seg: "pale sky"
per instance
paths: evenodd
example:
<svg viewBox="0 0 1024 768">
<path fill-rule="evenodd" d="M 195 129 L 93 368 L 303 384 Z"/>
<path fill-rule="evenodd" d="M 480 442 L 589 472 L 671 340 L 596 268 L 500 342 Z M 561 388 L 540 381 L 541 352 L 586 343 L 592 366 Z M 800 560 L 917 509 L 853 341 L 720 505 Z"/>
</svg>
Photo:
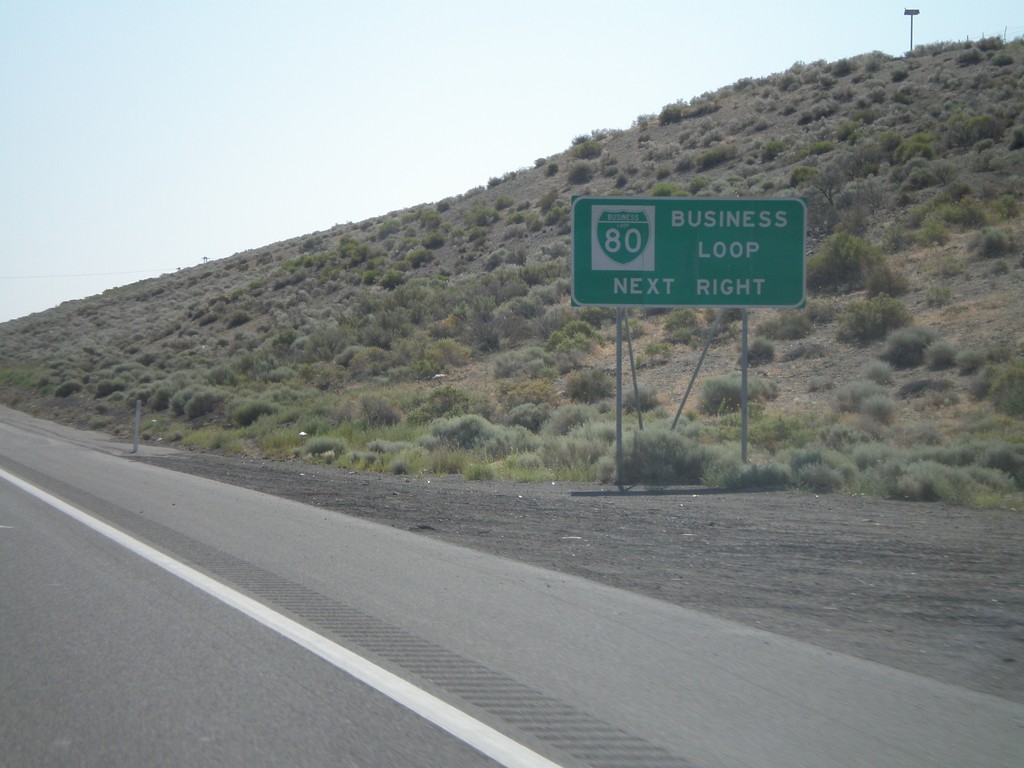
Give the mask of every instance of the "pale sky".
<svg viewBox="0 0 1024 768">
<path fill-rule="evenodd" d="M 637 117 L 737 81 L 782 72 L 798 61 L 834 60 L 877 50 L 898 56 L 910 48 L 910 24 L 902 3 L 888 0 L 828 1 L 557 0 L 392 2 L 385 0 L 0 0 L 0 322 L 233 253 L 458 194 L 570 147 L 573 138 L 596 129 L 629 128 Z M 1024 6 L 1018 1 L 917 0 L 914 45 L 995 35 L 1024 36 Z"/>
</svg>

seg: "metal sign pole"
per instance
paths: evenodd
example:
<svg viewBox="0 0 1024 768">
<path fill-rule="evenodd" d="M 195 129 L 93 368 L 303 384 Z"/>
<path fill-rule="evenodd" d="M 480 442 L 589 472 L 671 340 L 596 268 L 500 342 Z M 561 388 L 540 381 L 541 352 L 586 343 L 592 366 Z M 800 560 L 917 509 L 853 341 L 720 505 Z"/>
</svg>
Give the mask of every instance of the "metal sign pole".
<svg viewBox="0 0 1024 768">
<path fill-rule="evenodd" d="M 742 340 L 741 363 L 741 456 L 743 464 L 747 463 L 748 434 L 748 311 L 745 307 L 742 311 Z"/>
<path fill-rule="evenodd" d="M 141 400 L 137 399 L 135 403 L 135 413 L 133 434 L 134 436 L 132 453 L 137 454 L 139 450 L 140 427 L 141 417 Z"/>
<path fill-rule="evenodd" d="M 638 429 L 643 432 L 643 419 L 641 406 L 638 380 L 634 354 L 630 327 L 628 309 L 624 309 L 624 323 L 627 346 L 631 370 L 633 388 L 638 420 Z"/>
<path fill-rule="evenodd" d="M 619 307 L 616 310 L 616 484 L 621 488 L 623 484 L 622 470 L 623 454 L 622 416 L 623 396 L 622 368 L 623 364 L 622 346 L 623 334 L 623 308 Z"/>
</svg>

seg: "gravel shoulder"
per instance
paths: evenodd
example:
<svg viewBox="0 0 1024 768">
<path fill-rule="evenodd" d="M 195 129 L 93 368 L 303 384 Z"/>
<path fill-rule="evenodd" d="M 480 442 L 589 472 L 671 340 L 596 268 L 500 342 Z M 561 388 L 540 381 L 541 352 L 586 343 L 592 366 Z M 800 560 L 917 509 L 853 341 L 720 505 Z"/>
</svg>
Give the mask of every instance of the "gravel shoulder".
<svg viewBox="0 0 1024 768">
<path fill-rule="evenodd" d="M 508 482 L 468 482 L 459 477 L 394 477 L 311 465 L 175 451 L 136 459 L 370 520 L 642 594 L 1024 704 L 1024 514 L 1010 510 L 978 510 L 935 504 L 900 503 L 862 497 L 774 492 L 729 493 L 700 488 L 628 489 L 582 484 L 520 484 Z"/>
</svg>

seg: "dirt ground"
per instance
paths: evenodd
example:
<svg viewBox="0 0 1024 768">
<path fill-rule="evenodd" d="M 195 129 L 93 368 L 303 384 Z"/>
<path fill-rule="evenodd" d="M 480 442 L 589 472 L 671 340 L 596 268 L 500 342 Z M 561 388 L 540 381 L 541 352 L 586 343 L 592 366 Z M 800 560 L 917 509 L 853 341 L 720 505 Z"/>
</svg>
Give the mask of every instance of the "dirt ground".
<svg viewBox="0 0 1024 768">
<path fill-rule="evenodd" d="M 278 462 L 184 452 L 142 460 L 363 518 L 690 607 L 835 650 L 1022 703 L 1024 695 L 1024 514 L 1008 510 L 975 510 L 944 505 L 889 502 L 865 497 L 792 493 L 727 493 L 697 488 L 656 489 L 500 482 L 468 482 L 458 477 L 407 478 L 354 472 L 296 462 Z"/>
</svg>

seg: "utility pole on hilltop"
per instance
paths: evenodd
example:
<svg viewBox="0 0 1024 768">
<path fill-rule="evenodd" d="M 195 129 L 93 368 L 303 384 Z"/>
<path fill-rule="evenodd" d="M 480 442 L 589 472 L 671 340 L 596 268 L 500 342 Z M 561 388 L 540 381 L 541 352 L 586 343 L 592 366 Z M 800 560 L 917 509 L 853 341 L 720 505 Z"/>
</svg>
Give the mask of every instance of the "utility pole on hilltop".
<svg viewBox="0 0 1024 768">
<path fill-rule="evenodd" d="M 910 17 L 910 52 L 913 52 L 913 29 L 914 17 L 920 13 L 919 9 L 904 9 L 904 15 Z"/>
</svg>

